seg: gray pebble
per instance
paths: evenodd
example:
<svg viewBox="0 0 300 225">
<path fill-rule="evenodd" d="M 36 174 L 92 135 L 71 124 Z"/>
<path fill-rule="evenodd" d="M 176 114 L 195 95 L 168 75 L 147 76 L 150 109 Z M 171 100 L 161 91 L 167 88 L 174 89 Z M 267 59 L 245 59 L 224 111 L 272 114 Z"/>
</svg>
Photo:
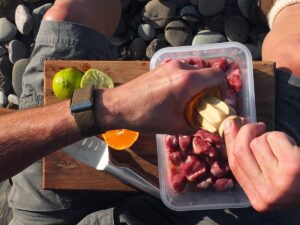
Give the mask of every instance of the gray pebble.
<svg viewBox="0 0 300 225">
<path fill-rule="evenodd" d="M 151 40 L 155 37 L 156 33 L 155 29 L 149 24 L 140 24 L 138 28 L 138 33 L 141 38 L 146 41 L 150 41 Z"/>
<path fill-rule="evenodd" d="M 3 108 L 7 105 L 8 101 L 7 102 L 7 97 L 4 92 L 0 90 L 0 107 Z"/>
<path fill-rule="evenodd" d="M 7 96 L 11 91 L 12 87 L 10 79 L 2 74 L 0 74 L 0 91 L 3 91 Z"/>
<path fill-rule="evenodd" d="M 249 26 L 246 20 L 239 16 L 233 16 L 228 19 L 225 22 L 224 29 L 225 27 L 225 33 L 229 41 L 234 41 L 244 43 L 246 43 L 248 39 L 249 30 Z"/>
<path fill-rule="evenodd" d="M 237 0 L 226 0 L 225 3 L 226 1 L 226 5 L 235 6 L 237 6 Z"/>
<path fill-rule="evenodd" d="M 155 53 L 157 51 L 162 48 L 167 47 L 168 44 L 167 43 L 164 39 L 154 39 L 148 46 L 146 52 L 146 57 L 147 55 L 148 59 L 151 59 L 152 57 Z"/>
<path fill-rule="evenodd" d="M 0 58 L 0 76 L 3 75 L 9 78 L 10 80 L 12 76 L 12 71 L 13 65 L 10 61 L 8 55 L 5 55 Z"/>
<path fill-rule="evenodd" d="M 20 41 L 16 40 L 12 40 L 9 44 L 8 48 L 9 58 L 11 62 L 13 64 L 20 59 L 28 57 L 27 56 L 27 50 L 25 45 Z"/>
<path fill-rule="evenodd" d="M 251 53 L 253 61 L 254 60 L 260 60 L 261 58 L 261 47 L 258 46 L 253 44 L 244 44 L 249 50 Z"/>
<path fill-rule="evenodd" d="M 213 16 L 219 13 L 224 9 L 225 5 L 225 0 L 198 0 L 198 8 L 200 13 L 205 16 Z"/>
<path fill-rule="evenodd" d="M 52 7 L 53 4 L 52 3 L 49 3 L 45 4 L 39 7 L 34 9 L 32 12 L 32 17 L 34 22 L 34 26 L 33 30 L 34 36 L 36 36 L 38 32 L 40 25 L 41 22 L 44 15 L 47 11 L 48 9 Z"/>
<path fill-rule="evenodd" d="M 15 37 L 17 33 L 17 29 L 15 25 L 11 22 L 5 18 L 0 18 L 0 42 L 4 42 L 11 41 Z"/>
<path fill-rule="evenodd" d="M 173 20 L 175 21 L 172 21 L 166 26 L 165 31 L 165 37 L 168 42 L 173 46 L 177 46 L 190 45 L 192 40 L 192 32 L 190 28 L 183 22 L 178 20 Z"/>
<path fill-rule="evenodd" d="M 180 10 L 180 14 L 181 18 L 187 21 L 192 22 L 198 22 L 200 18 L 200 16 L 199 12 L 196 7 L 192 5 L 189 5 L 184 7 Z"/>
<path fill-rule="evenodd" d="M 214 31 L 224 33 L 224 28 L 225 16 L 221 15 L 217 15 L 219 16 L 216 16 L 210 20 L 208 24 L 207 23 L 207 28 L 212 31 Z"/>
<path fill-rule="evenodd" d="M 22 33 L 22 34 L 27 35 L 32 31 L 33 25 L 33 20 L 29 10 L 25 5 L 20 4 L 20 5 L 17 6 L 15 13 L 15 21 L 17 29 Z"/>
<path fill-rule="evenodd" d="M 181 8 L 189 4 L 189 0 L 174 0 L 175 4 L 176 4 L 177 8 Z"/>
<path fill-rule="evenodd" d="M 238 6 L 242 15 L 250 21 L 255 24 L 258 23 L 259 19 L 258 12 L 258 7 L 259 1 L 257 0 L 237 0 Z"/>
<path fill-rule="evenodd" d="M 151 24 L 155 29 L 157 28 L 161 28 L 165 27 L 168 22 L 169 22 L 171 17 L 174 17 L 176 10 L 176 3 L 175 5 L 172 1 L 162 0 L 152 0 L 146 4 L 143 13 L 143 18 L 145 22 Z"/>
<path fill-rule="evenodd" d="M 15 105 L 19 105 L 19 98 L 15 95 L 13 94 L 9 94 L 7 98 L 8 102 L 14 104 Z"/>
<path fill-rule="evenodd" d="M 135 38 L 132 42 L 129 47 L 131 54 L 134 60 L 135 59 L 142 59 L 144 57 L 146 50 L 147 47 L 145 41 L 141 38 L 137 37 L 139 38 Z"/>
<path fill-rule="evenodd" d="M 206 44 L 217 43 L 226 42 L 226 39 L 224 35 L 220 33 L 208 30 L 202 30 L 197 33 L 193 39 L 192 44 L 194 46 L 196 46 Z"/>
<path fill-rule="evenodd" d="M 198 0 L 190 0 L 190 3 L 193 5 L 197 6 L 198 4 Z"/>
<path fill-rule="evenodd" d="M 0 57 L 4 56 L 7 52 L 5 48 L 1 46 L 0 47 Z"/>
<path fill-rule="evenodd" d="M 13 65 L 12 76 L 12 84 L 13 90 L 16 95 L 20 97 L 22 90 L 22 78 L 26 68 L 29 62 L 29 59 L 20 59 Z"/>
<path fill-rule="evenodd" d="M 258 27 L 253 28 L 249 33 L 250 38 L 253 43 L 257 43 L 258 42 L 256 41 L 263 40 L 266 34 L 267 34 L 269 30 L 265 27 L 261 26 L 256 26 Z"/>
</svg>

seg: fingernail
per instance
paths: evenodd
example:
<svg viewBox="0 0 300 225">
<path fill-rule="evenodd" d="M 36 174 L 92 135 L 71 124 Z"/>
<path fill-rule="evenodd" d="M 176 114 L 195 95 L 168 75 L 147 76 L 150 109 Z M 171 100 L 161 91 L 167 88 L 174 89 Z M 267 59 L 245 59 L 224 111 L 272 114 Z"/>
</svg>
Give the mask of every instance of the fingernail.
<svg viewBox="0 0 300 225">
<path fill-rule="evenodd" d="M 224 128 L 224 132 L 226 133 L 230 133 L 232 129 L 233 123 L 231 119 L 227 119 L 225 122 Z"/>
</svg>

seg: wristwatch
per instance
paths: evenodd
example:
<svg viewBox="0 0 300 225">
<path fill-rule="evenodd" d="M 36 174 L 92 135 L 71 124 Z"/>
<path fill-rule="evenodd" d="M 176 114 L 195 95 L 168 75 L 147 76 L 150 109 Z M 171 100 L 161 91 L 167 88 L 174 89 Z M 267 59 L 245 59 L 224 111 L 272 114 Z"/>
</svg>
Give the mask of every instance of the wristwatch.
<svg viewBox="0 0 300 225">
<path fill-rule="evenodd" d="M 80 89 L 76 89 L 73 93 L 71 100 L 70 109 L 71 107 L 71 112 L 82 136 L 92 136 L 100 133 L 100 130 L 97 124 L 94 111 L 94 106 L 93 97 L 95 89 L 93 85 L 89 87 L 82 88 Z"/>
</svg>

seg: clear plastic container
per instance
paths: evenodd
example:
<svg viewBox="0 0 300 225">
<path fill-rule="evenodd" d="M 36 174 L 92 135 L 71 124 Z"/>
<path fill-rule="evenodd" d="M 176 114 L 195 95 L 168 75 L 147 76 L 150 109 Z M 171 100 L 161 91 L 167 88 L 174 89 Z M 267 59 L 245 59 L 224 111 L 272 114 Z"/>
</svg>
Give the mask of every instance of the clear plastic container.
<svg viewBox="0 0 300 225">
<path fill-rule="evenodd" d="M 222 192 L 217 192 L 213 190 L 209 191 L 199 191 L 189 192 L 185 190 L 181 193 L 178 193 L 173 190 L 171 185 L 169 165 L 168 154 L 164 143 L 165 135 L 161 134 L 156 135 L 157 145 L 159 172 L 160 194 L 162 200 L 166 206 L 173 210 L 179 211 L 198 210 L 213 209 L 249 207 L 250 203 L 243 190 L 237 185 L 231 190 Z M 240 65 L 241 75 L 243 82 L 242 96 L 243 102 L 243 106 L 240 115 L 244 117 L 250 122 L 256 122 L 256 115 L 255 98 L 253 78 L 253 70 L 251 54 L 245 46 L 241 44 L 233 42 L 229 42 L 227 43 L 223 43 L 195 46 L 170 47 L 159 50 L 152 58 L 150 64 L 150 69 L 155 69 L 164 59 L 178 59 L 195 57 L 199 57 L 203 59 L 217 58 L 224 57 L 230 61 L 234 61 Z"/>
</svg>

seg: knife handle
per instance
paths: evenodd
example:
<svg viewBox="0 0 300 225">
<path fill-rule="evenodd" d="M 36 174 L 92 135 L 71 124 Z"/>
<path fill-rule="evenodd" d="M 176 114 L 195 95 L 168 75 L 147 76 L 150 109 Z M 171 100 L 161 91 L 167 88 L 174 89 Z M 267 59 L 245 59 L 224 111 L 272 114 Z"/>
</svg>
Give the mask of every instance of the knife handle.
<svg viewBox="0 0 300 225">
<path fill-rule="evenodd" d="M 128 168 L 124 167 L 120 167 L 116 166 L 109 162 L 107 166 L 106 166 L 104 170 L 114 176 L 120 180 L 124 183 L 129 185 L 130 186 L 137 188 L 159 199 L 160 199 L 160 193 L 159 189 L 149 182 L 133 171 Z"/>
</svg>

